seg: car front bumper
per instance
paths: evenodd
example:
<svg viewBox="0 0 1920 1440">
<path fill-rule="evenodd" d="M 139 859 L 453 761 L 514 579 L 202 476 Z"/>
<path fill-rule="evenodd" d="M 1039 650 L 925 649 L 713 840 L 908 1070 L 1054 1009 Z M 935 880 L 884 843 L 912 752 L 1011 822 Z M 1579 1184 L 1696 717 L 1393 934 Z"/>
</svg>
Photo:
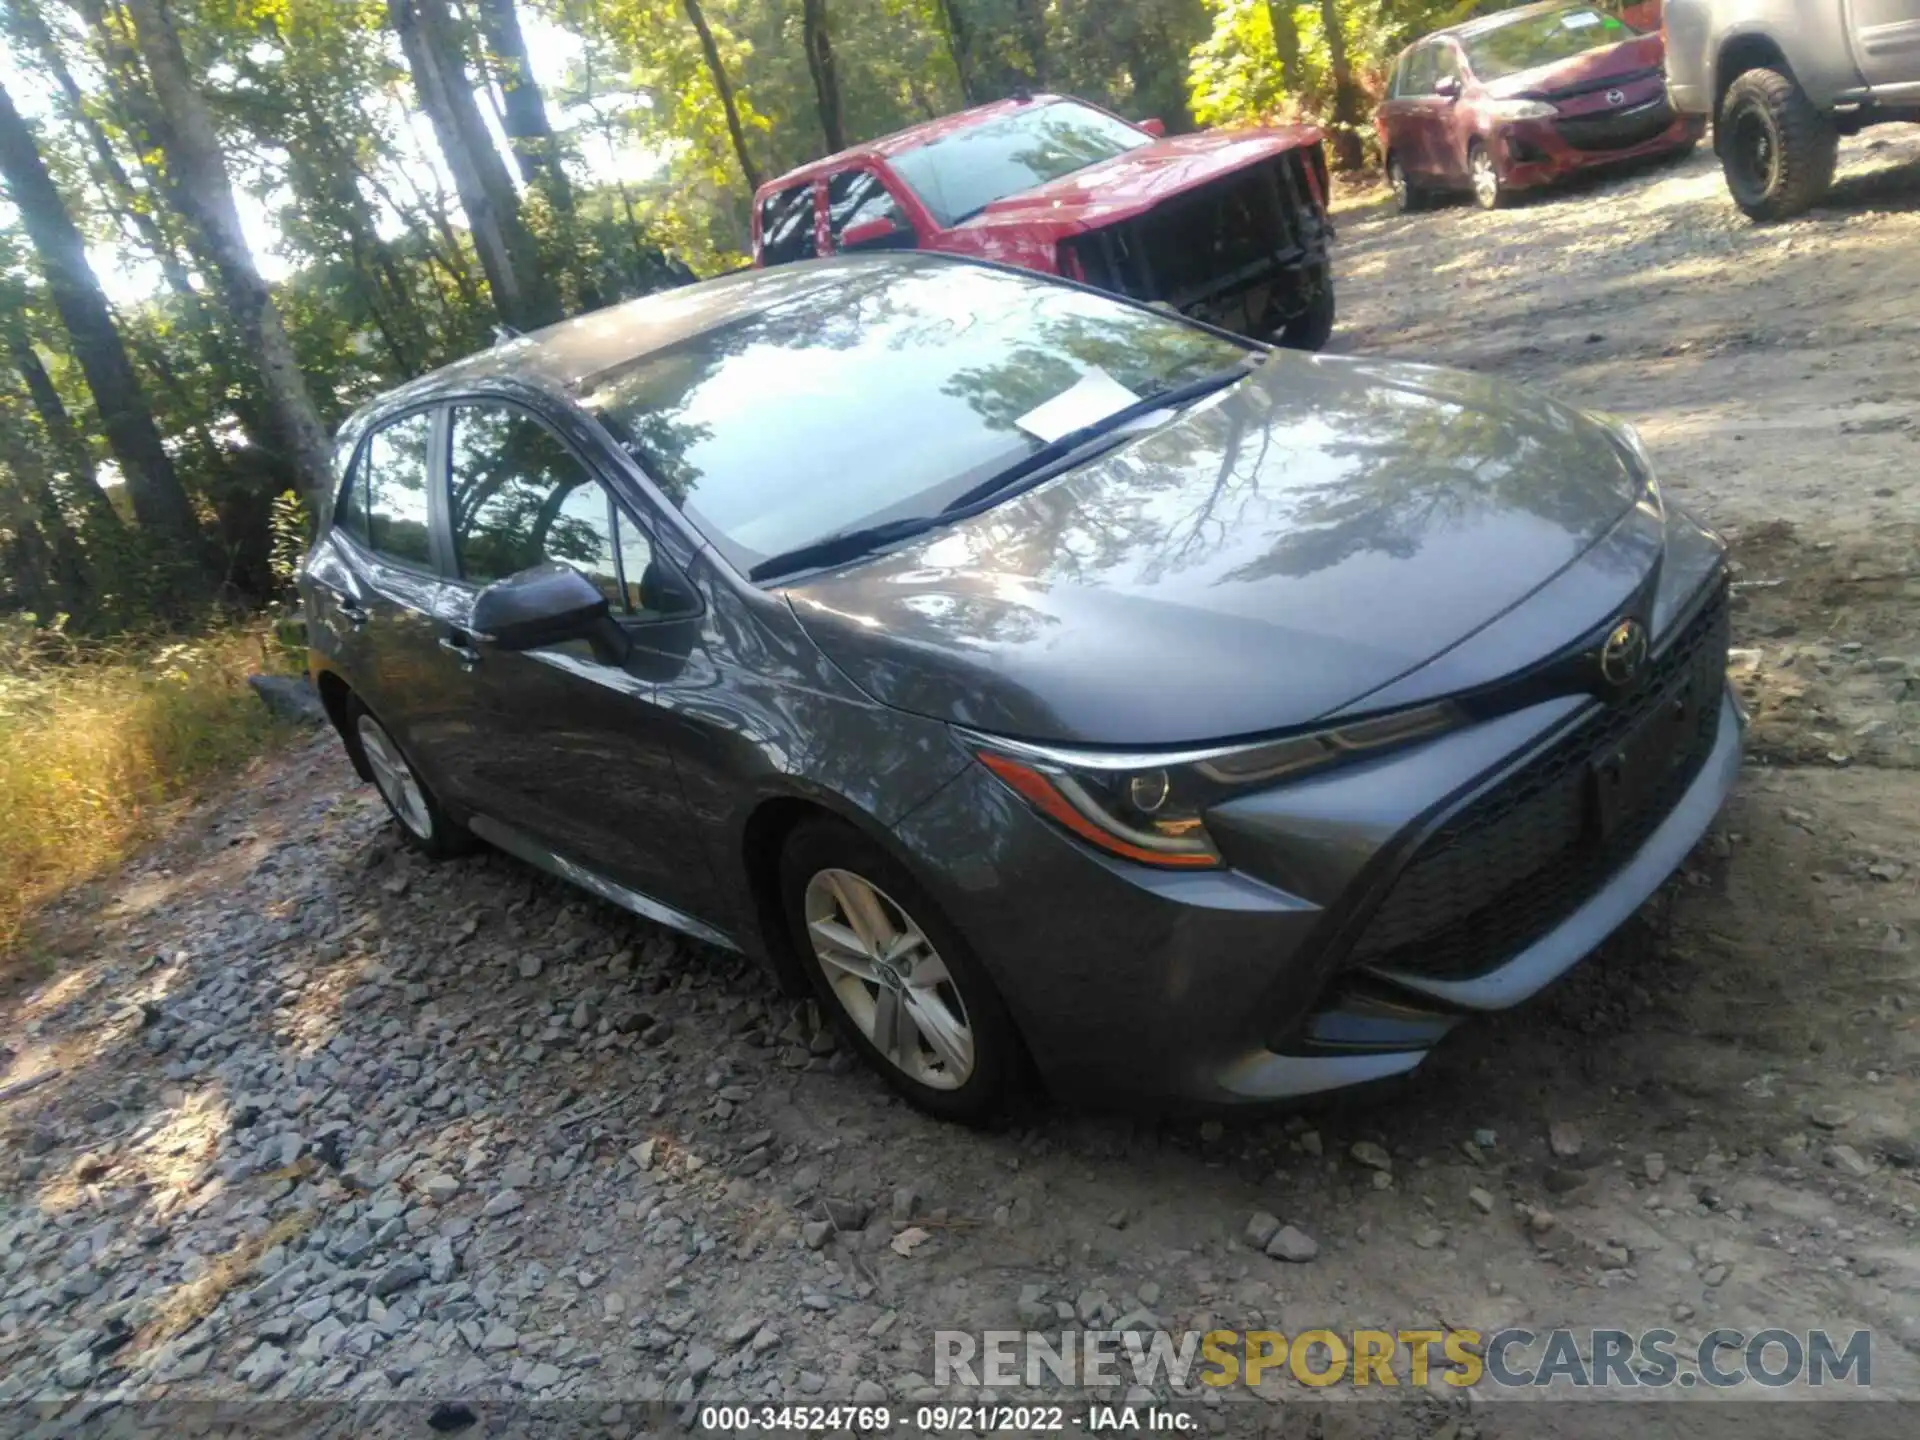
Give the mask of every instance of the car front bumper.
<svg viewBox="0 0 1920 1440">
<path fill-rule="evenodd" d="M 1450 978 L 1355 962 L 1327 937 L 1338 934 L 1374 862 L 1474 787 L 1461 779 L 1506 771 L 1551 747 L 1595 712 L 1594 702 L 1563 697 L 1388 756 L 1256 797 L 1237 822 L 1264 845 L 1262 870 L 1161 871 L 1110 859 L 1063 835 L 976 765 L 900 823 L 895 835 L 1003 992 L 1041 1075 L 1055 1094 L 1087 1104 L 1158 1100 L 1218 1105 L 1276 1102 L 1411 1072 L 1462 1017 L 1523 1002 L 1592 951 L 1662 884 L 1707 829 L 1738 775 L 1744 719 L 1721 681 L 1708 753 L 1656 825 L 1579 903 L 1513 953 L 1488 955 L 1473 974 Z"/>
<path fill-rule="evenodd" d="M 1506 124 L 1494 132 L 1494 147 L 1503 185 L 1514 191 L 1546 186 L 1587 170 L 1667 153 L 1697 143 L 1706 132 L 1705 116 L 1679 114 L 1660 132 L 1645 140 L 1618 148 L 1582 149 L 1568 143 L 1553 120 L 1523 121 Z"/>
</svg>

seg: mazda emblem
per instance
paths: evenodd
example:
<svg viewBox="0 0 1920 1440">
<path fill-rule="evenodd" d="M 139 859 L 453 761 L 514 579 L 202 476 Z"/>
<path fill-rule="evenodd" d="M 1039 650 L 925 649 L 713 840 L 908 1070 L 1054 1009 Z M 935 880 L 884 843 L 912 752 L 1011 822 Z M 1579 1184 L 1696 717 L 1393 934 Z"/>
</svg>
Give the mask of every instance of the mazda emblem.
<svg viewBox="0 0 1920 1440">
<path fill-rule="evenodd" d="M 1626 98 L 1622 90 L 1616 88 L 1607 90 L 1604 98 L 1608 105 L 1616 107 L 1623 105 Z"/>
<path fill-rule="evenodd" d="M 1623 618 L 1609 632 L 1600 650 L 1599 665 L 1601 677 L 1609 687 L 1625 690 L 1639 678 L 1647 660 L 1649 649 L 1647 632 L 1641 622 L 1632 618 Z"/>
</svg>

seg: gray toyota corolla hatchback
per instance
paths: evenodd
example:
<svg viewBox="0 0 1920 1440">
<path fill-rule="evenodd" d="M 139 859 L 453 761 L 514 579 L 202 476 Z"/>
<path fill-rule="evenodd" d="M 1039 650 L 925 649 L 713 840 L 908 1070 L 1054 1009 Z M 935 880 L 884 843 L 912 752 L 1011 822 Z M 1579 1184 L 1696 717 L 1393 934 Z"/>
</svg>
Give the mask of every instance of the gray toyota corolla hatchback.
<svg viewBox="0 0 1920 1440">
<path fill-rule="evenodd" d="M 412 844 L 442 856 L 480 839 L 697 939 L 761 956 L 790 989 L 810 987 L 881 1075 L 929 1112 L 970 1120 L 994 1111 L 1030 1063 L 1056 1093 L 1234 1102 L 1297 1096 L 1411 1071 L 1462 1016 L 1523 1001 L 1593 948 L 1660 884 L 1704 831 L 1735 778 L 1743 723 L 1724 682 L 1728 611 L 1722 542 L 1663 496 L 1632 428 L 1515 387 L 1423 366 L 1275 351 L 1069 283 L 955 259 L 906 253 L 747 272 L 636 301 L 512 340 L 404 386 L 360 411 L 340 433 L 338 505 L 303 574 L 315 680 L 356 770 L 376 784 Z"/>
</svg>

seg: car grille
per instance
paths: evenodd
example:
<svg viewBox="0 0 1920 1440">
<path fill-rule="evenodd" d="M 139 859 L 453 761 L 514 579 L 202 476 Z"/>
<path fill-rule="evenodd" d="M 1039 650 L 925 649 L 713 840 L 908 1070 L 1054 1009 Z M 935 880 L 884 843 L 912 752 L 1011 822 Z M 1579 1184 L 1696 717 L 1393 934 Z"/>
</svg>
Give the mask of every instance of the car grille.
<svg viewBox="0 0 1920 1440">
<path fill-rule="evenodd" d="M 1451 979 L 1466 978 L 1496 967 L 1545 934 L 1589 898 L 1646 842 L 1701 769 L 1717 735 L 1729 632 L 1728 595 L 1724 586 L 1676 639 L 1655 657 L 1647 680 L 1628 703 L 1608 707 L 1449 818 L 1406 863 L 1348 955 L 1349 963 Z M 1693 722 L 1676 737 L 1681 749 L 1665 777 L 1601 836 L 1590 781 L 1590 768 L 1691 681 Z"/>
<path fill-rule="evenodd" d="M 1656 138 L 1672 124 L 1674 116 L 1666 97 L 1662 96 L 1632 108 L 1588 116 L 1562 118 L 1555 123 L 1558 133 L 1569 146 L 1588 153 L 1628 149 Z"/>
<path fill-rule="evenodd" d="M 1165 302 L 1183 311 L 1200 310 L 1267 278 L 1321 244 L 1320 212 L 1305 169 L 1313 152 L 1302 149 L 1286 153 L 1170 199 L 1139 216 L 1076 237 L 1068 243 L 1086 283 L 1143 301 Z"/>
</svg>

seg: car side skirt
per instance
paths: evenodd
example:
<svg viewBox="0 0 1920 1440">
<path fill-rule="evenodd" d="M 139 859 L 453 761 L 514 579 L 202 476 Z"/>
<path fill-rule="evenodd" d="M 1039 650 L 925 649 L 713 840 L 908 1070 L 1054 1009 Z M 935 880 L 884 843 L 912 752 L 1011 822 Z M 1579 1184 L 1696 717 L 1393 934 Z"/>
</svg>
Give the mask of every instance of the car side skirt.
<svg viewBox="0 0 1920 1440">
<path fill-rule="evenodd" d="M 521 831 L 483 814 L 474 814 L 465 823 L 474 834 L 508 854 L 634 914 L 676 930 L 702 942 L 732 951 L 741 949 L 734 940 L 708 924 L 605 877 L 549 849 Z"/>
</svg>

